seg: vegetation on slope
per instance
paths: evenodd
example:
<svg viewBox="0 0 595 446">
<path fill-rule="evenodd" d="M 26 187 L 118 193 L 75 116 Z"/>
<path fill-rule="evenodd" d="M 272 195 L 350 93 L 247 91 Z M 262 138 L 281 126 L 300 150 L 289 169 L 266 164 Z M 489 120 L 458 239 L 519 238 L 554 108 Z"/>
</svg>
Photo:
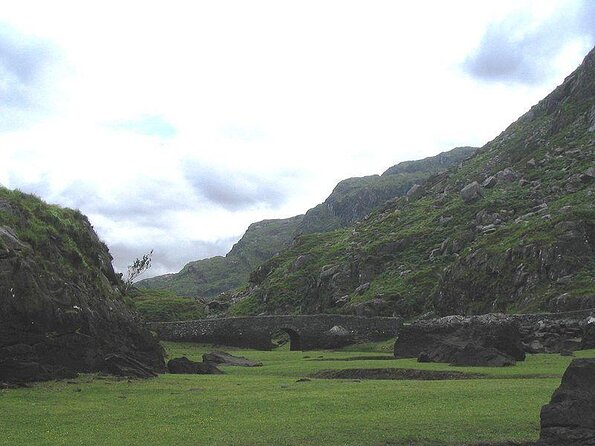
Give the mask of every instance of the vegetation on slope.
<svg viewBox="0 0 595 446">
<path fill-rule="evenodd" d="M 161 322 L 200 319 L 206 315 L 204 303 L 197 300 L 185 297 L 180 297 L 168 291 L 164 290 L 142 289 L 132 294 L 132 299 L 137 309 L 144 317 L 148 321 L 163 321 Z"/>
<path fill-rule="evenodd" d="M 34 195 L 0 187 L 0 229 L 9 233 L 30 246 L 23 246 L 23 254 L 31 254 L 42 264 L 47 265 L 47 261 L 51 258 L 51 266 L 64 276 L 78 282 L 82 279 L 99 287 L 111 296 L 117 296 L 109 284 L 105 284 L 97 274 L 99 270 L 115 283 L 122 282 L 113 271 L 111 264 L 112 259 L 108 252 L 106 245 L 97 238 L 87 218 L 79 211 L 45 203 Z M 0 251 L 6 248 L 6 242 L 0 236 Z"/>
<path fill-rule="evenodd" d="M 349 225 L 365 216 L 388 200 L 405 195 L 413 185 L 422 182 L 430 176 L 464 160 L 477 149 L 470 147 L 460 147 L 422 160 L 402 162 L 390 168 L 382 174 L 344 180 L 337 185 L 331 194 L 324 202 L 309 210 L 306 214 L 285 219 L 267 220 L 252 224 L 243 236 L 225 257 L 216 257 L 190 262 L 178 273 L 160 276 L 140 281 L 137 286 L 148 289 L 163 289 L 182 296 L 213 298 L 219 294 L 247 284 L 250 272 L 282 250 L 288 247 L 296 235 L 304 233 L 326 232 Z"/>
<path fill-rule="evenodd" d="M 250 289 L 232 298 L 231 314 L 341 312 L 361 314 L 398 314 L 408 317 L 427 311 L 443 314 L 510 311 L 560 310 L 595 306 L 595 209 L 593 205 L 595 170 L 595 51 L 591 51 L 581 66 L 558 88 L 467 161 L 445 173 L 433 175 L 423 185 L 423 192 L 416 196 L 393 200 L 354 226 L 323 234 L 303 234 L 291 247 L 262 266 L 252 274 Z M 460 195 L 465 186 L 472 195 Z"/>
</svg>

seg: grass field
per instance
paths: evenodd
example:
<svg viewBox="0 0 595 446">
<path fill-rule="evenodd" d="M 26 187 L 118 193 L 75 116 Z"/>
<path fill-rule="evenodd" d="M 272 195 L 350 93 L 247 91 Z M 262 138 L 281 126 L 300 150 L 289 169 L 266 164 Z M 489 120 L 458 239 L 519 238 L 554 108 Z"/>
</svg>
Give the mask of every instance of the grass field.
<svg viewBox="0 0 595 446">
<path fill-rule="evenodd" d="M 225 367 L 226 375 L 163 375 L 151 380 L 121 380 L 95 375 L 82 375 L 75 380 L 44 383 L 27 388 L 0 391 L 0 444 L 13 445 L 309 445 L 407 445 L 472 444 L 479 441 L 534 440 L 539 436 L 539 408 L 548 402 L 571 358 L 554 355 L 529 355 L 526 361 L 514 367 L 497 369 L 453 367 L 436 364 L 420 364 L 413 360 L 338 360 L 354 356 L 369 356 L 371 351 L 383 352 L 390 344 L 360 346 L 350 351 L 291 352 L 283 349 L 270 352 L 232 349 L 226 350 L 263 362 L 263 367 L 253 368 Z M 486 374 L 485 378 L 444 381 L 332 380 L 315 379 L 297 383 L 301 378 L 323 369 L 380 368 L 386 367 L 466 371 Z M 184 343 L 166 343 L 170 356 L 184 355 L 196 360 L 213 347 Z M 576 352 L 576 357 L 595 357 L 595 350 Z"/>
</svg>

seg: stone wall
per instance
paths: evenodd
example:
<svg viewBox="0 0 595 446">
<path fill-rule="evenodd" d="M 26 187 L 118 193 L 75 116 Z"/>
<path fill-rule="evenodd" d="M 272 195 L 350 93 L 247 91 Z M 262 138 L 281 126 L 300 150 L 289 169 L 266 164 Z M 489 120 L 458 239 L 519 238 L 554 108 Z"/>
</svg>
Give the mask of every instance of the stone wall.
<svg viewBox="0 0 595 446">
<path fill-rule="evenodd" d="M 321 314 L 323 315 L 282 315 L 247 317 L 239 317 L 172 322 L 148 323 L 149 328 L 157 333 L 162 340 L 200 342 L 268 350 L 273 347 L 271 340 L 272 334 L 279 330 L 287 332 L 290 337 L 292 350 L 307 350 L 338 347 L 358 342 L 368 342 L 390 339 L 396 336 L 398 328 L 402 323 L 402 319 L 385 317 L 365 317 Z"/>
</svg>

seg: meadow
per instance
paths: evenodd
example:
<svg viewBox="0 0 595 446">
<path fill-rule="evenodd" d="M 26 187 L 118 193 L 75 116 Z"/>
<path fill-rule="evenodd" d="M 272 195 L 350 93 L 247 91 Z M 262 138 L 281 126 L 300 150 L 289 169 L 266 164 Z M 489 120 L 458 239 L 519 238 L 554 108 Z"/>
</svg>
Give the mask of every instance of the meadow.
<svg viewBox="0 0 595 446">
<path fill-rule="evenodd" d="M 96 375 L 81 375 L 76 379 L 35 384 L 30 387 L 0 391 L 0 444 L 13 445 L 285 445 L 458 445 L 481 442 L 528 441 L 539 438 L 539 410 L 550 398 L 571 358 L 553 354 L 528 355 L 527 360 L 508 368 L 454 367 L 444 364 L 421 364 L 412 359 L 390 360 L 344 360 L 353 357 L 386 356 L 393 343 L 358 345 L 347 350 L 295 352 L 282 347 L 271 352 L 225 348 L 230 352 L 263 362 L 263 366 L 254 368 L 224 367 L 225 375 L 164 375 L 148 380 L 130 380 Z M 412 380 L 301 379 L 325 369 L 388 368 L 459 371 L 486 375 L 476 379 L 416 381 Z M 184 343 L 163 343 L 171 358 L 183 355 L 200 361 L 202 353 L 213 350 L 213 346 Z M 576 357 L 595 357 L 595 349 L 575 353 Z"/>
</svg>

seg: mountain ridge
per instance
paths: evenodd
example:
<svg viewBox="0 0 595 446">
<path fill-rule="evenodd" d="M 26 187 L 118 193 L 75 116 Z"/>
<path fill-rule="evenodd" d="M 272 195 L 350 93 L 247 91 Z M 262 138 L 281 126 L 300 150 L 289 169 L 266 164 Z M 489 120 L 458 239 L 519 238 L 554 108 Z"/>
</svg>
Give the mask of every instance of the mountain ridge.
<svg viewBox="0 0 595 446">
<path fill-rule="evenodd" d="M 135 284 L 142 289 L 164 289 L 180 296 L 211 299 L 224 292 L 247 285 L 250 273 L 263 263 L 291 244 L 295 236 L 302 234 L 331 231 L 349 225 L 362 218 L 388 200 L 405 194 L 416 184 L 451 165 L 461 162 L 477 149 L 472 147 L 459 147 L 419 160 L 402 162 L 389 168 L 381 175 L 373 175 L 345 179 L 337 184 L 327 199 L 304 214 L 284 219 L 271 219 L 252 223 L 241 238 L 225 256 L 220 256 L 189 262 L 177 273 L 172 273 L 142 280 Z"/>
<path fill-rule="evenodd" d="M 253 272 L 249 290 L 227 296 L 231 314 L 332 312 L 365 315 L 398 315 L 410 317 L 426 312 L 441 314 L 469 314 L 493 311 L 554 311 L 595 306 L 595 211 L 593 207 L 595 161 L 595 51 L 591 50 L 577 69 L 558 87 L 464 162 L 448 171 L 428 178 L 414 196 L 397 198 L 350 227 L 322 234 L 304 234 L 288 249 Z"/>
</svg>

